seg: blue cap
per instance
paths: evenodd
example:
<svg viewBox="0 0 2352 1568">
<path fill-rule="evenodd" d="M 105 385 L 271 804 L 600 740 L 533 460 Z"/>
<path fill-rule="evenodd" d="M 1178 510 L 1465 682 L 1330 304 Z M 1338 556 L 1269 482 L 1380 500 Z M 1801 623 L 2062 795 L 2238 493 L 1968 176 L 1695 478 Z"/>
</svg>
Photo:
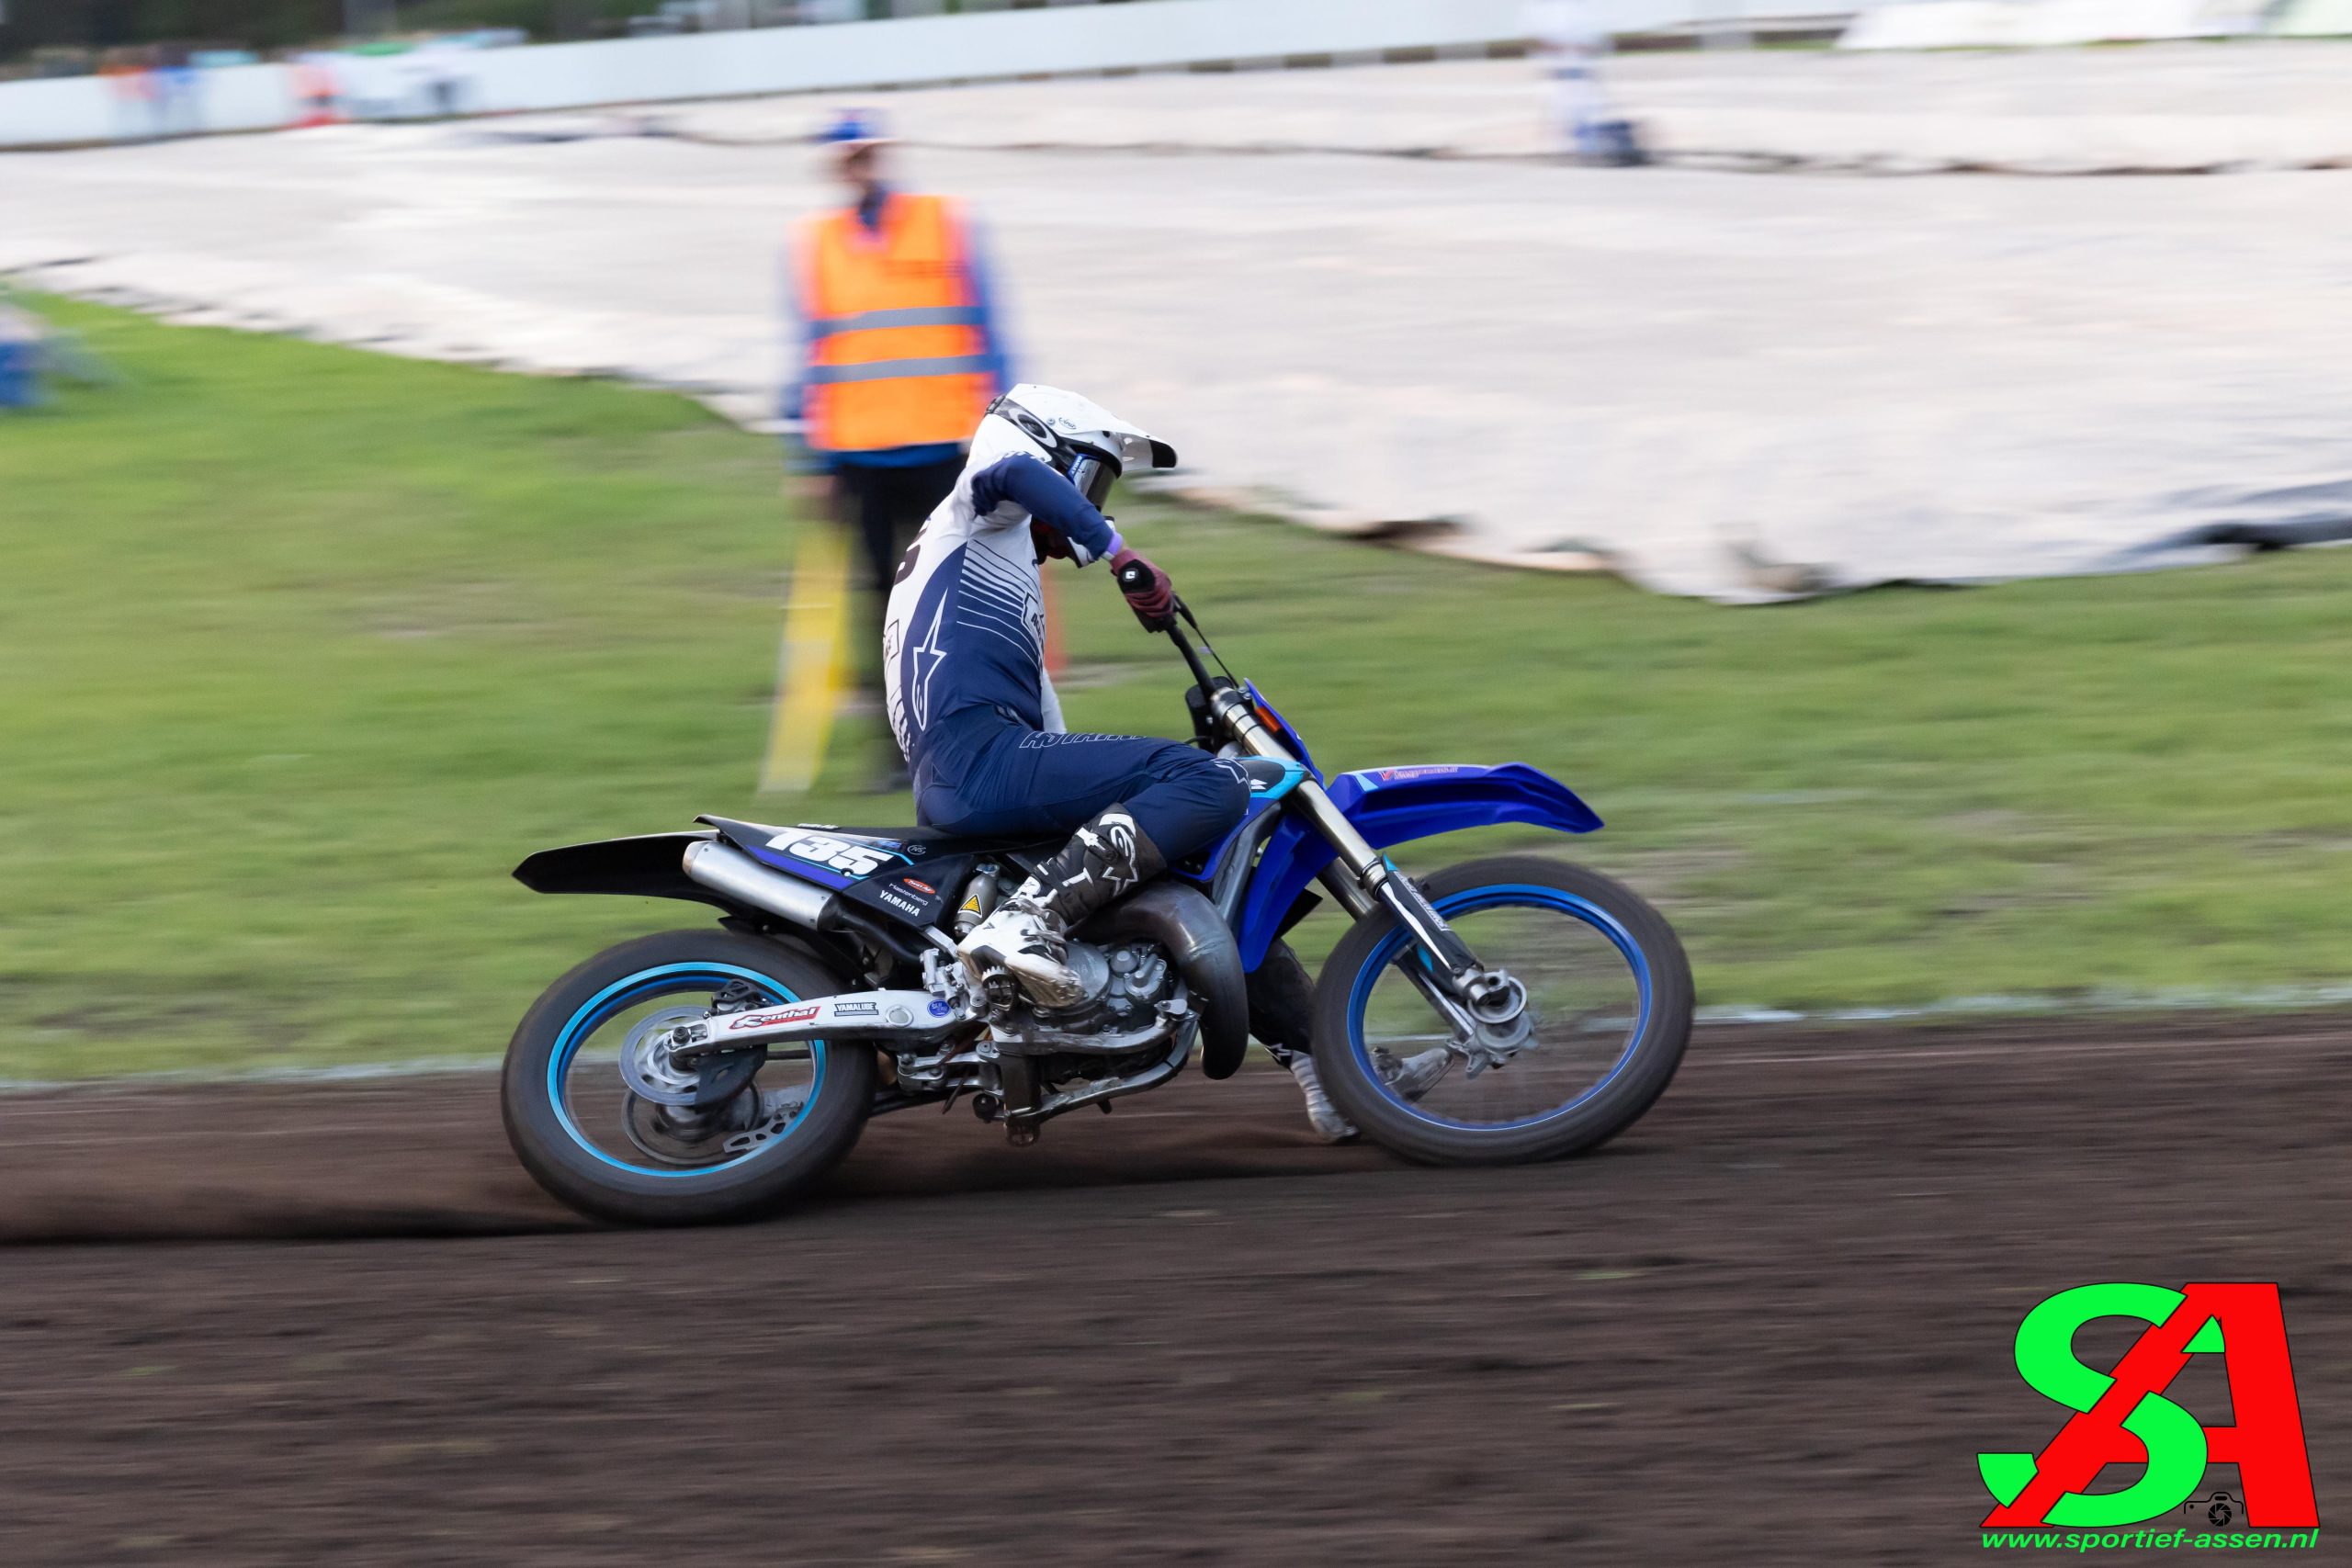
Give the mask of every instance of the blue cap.
<svg viewBox="0 0 2352 1568">
<path fill-rule="evenodd" d="M 818 139 L 820 144 L 844 146 L 871 144 L 890 140 L 877 117 L 865 110 L 844 109 L 820 133 Z"/>
</svg>

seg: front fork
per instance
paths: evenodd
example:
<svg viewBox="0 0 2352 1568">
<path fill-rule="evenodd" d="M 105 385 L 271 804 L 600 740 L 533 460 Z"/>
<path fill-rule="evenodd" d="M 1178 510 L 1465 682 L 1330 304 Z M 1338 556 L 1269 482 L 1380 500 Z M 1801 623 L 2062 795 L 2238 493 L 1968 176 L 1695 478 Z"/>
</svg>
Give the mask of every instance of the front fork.
<svg viewBox="0 0 2352 1568">
<path fill-rule="evenodd" d="M 1498 1059 L 1519 1047 L 1529 1033 L 1525 988 L 1514 976 L 1486 965 L 1409 878 L 1366 840 L 1312 777 L 1300 780 L 1283 804 L 1304 818 L 1335 850 L 1336 861 L 1318 874 L 1318 881 L 1351 918 L 1360 919 L 1385 907 L 1413 937 L 1420 960 L 1397 965 L 1453 1028 L 1457 1045 Z M 1215 711 L 1242 748 L 1261 757 L 1296 763 L 1285 744 L 1259 718 L 1244 694 L 1229 687 L 1219 693 Z"/>
</svg>

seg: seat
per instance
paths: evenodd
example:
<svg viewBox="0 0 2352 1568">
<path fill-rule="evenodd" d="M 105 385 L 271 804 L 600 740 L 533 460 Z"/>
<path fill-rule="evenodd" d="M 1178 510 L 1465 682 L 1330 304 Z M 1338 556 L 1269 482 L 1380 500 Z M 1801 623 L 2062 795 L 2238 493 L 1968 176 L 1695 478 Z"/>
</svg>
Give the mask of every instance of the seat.
<svg viewBox="0 0 2352 1568">
<path fill-rule="evenodd" d="M 785 825 L 764 824 L 705 814 L 695 819 L 718 829 L 727 839 L 747 849 L 766 847 L 772 840 L 820 833 L 837 838 L 895 846 L 920 841 L 928 848 L 957 841 L 953 835 L 916 827 L 852 827 L 809 823 Z"/>
</svg>

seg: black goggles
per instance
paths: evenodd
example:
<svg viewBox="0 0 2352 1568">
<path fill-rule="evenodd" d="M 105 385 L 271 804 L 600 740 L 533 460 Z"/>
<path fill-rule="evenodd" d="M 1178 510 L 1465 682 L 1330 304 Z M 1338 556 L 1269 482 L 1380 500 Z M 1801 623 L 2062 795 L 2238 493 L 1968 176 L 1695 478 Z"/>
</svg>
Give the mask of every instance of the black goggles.
<svg viewBox="0 0 2352 1568">
<path fill-rule="evenodd" d="M 1099 512 L 1104 506 L 1113 485 L 1120 472 L 1119 465 L 1097 455 L 1083 452 L 1073 459 L 1067 474 L 1072 483 Z"/>
</svg>

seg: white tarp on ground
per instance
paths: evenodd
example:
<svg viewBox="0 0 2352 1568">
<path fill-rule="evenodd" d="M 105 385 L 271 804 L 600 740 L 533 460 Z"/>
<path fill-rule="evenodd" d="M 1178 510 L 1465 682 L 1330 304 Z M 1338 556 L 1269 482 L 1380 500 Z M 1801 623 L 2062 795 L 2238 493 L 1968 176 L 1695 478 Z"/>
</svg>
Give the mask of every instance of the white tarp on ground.
<svg viewBox="0 0 2352 1568">
<path fill-rule="evenodd" d="M 1652 588 L 1735 600 L 1810 586 L 2043 575 L 2190 558 L 2145 548 L 2213 525 L 2286 523 L 2352 511 L 2352 319 L 2340 296 L 2352 266 L 2352 175 L 2295 172 L 2190 179 L 1894 179 L 1562 169 L 1515 160 L 918 147 L 903 153 L 915 180 L 967 195 L 989 223 L 1027 375 L 1080 388 L 1176 441 L 1201 488 L 1266 495 L 1335 525 L 1457 518 L 1461 553 L 1541 565 L 1592 546 Z M 351 128 L 98 152 L 0 156 L 0 262 L 41 285 L 166 306 L 196 318 L 527 369 L 609 372 L 690 389 L 745 419 L 766 412 L 777 362 L 775 258 L 786 219 L 824 198 L 808 152 L 639 137 L 524 141 L 563 126 Z M 1227 78 L 1198 85 L 1203 124 L 1316 108 L 1316 139 L 1374 123 L 1445 141 L 1532 122 L 1538 98 L 1522 67 L 1487 64 Z M 1953 57 L 1713 57 L 1622 63 L 1628 94 L 1697 101 L 1723 81 L 1793 114 L 1852 107 L 1857 136 Z M 959 116 L 996 134 L 1119 84 L 1046 84 L 891 99 L 909 127 L 943 140 Z M 1091 111 L 1096 142 L 1133 141 L 1112 98 Z M 2118 111 L 2137 102 L 2115 77 L 2092 95 Z M 1865 114 L 1849 95 L 1867 77 L 1887 99 Z M 2243 51 L 2289 62 L 2334 45 Z M 821 103 L 740 110 L 814 118 Z"/>
<path fill-rule="evenodd" d="M 2295 0 L 2276 24 L 2275 30 L 2288 37 L 2352 37 L 2352 0 Z"/>
</svg>

